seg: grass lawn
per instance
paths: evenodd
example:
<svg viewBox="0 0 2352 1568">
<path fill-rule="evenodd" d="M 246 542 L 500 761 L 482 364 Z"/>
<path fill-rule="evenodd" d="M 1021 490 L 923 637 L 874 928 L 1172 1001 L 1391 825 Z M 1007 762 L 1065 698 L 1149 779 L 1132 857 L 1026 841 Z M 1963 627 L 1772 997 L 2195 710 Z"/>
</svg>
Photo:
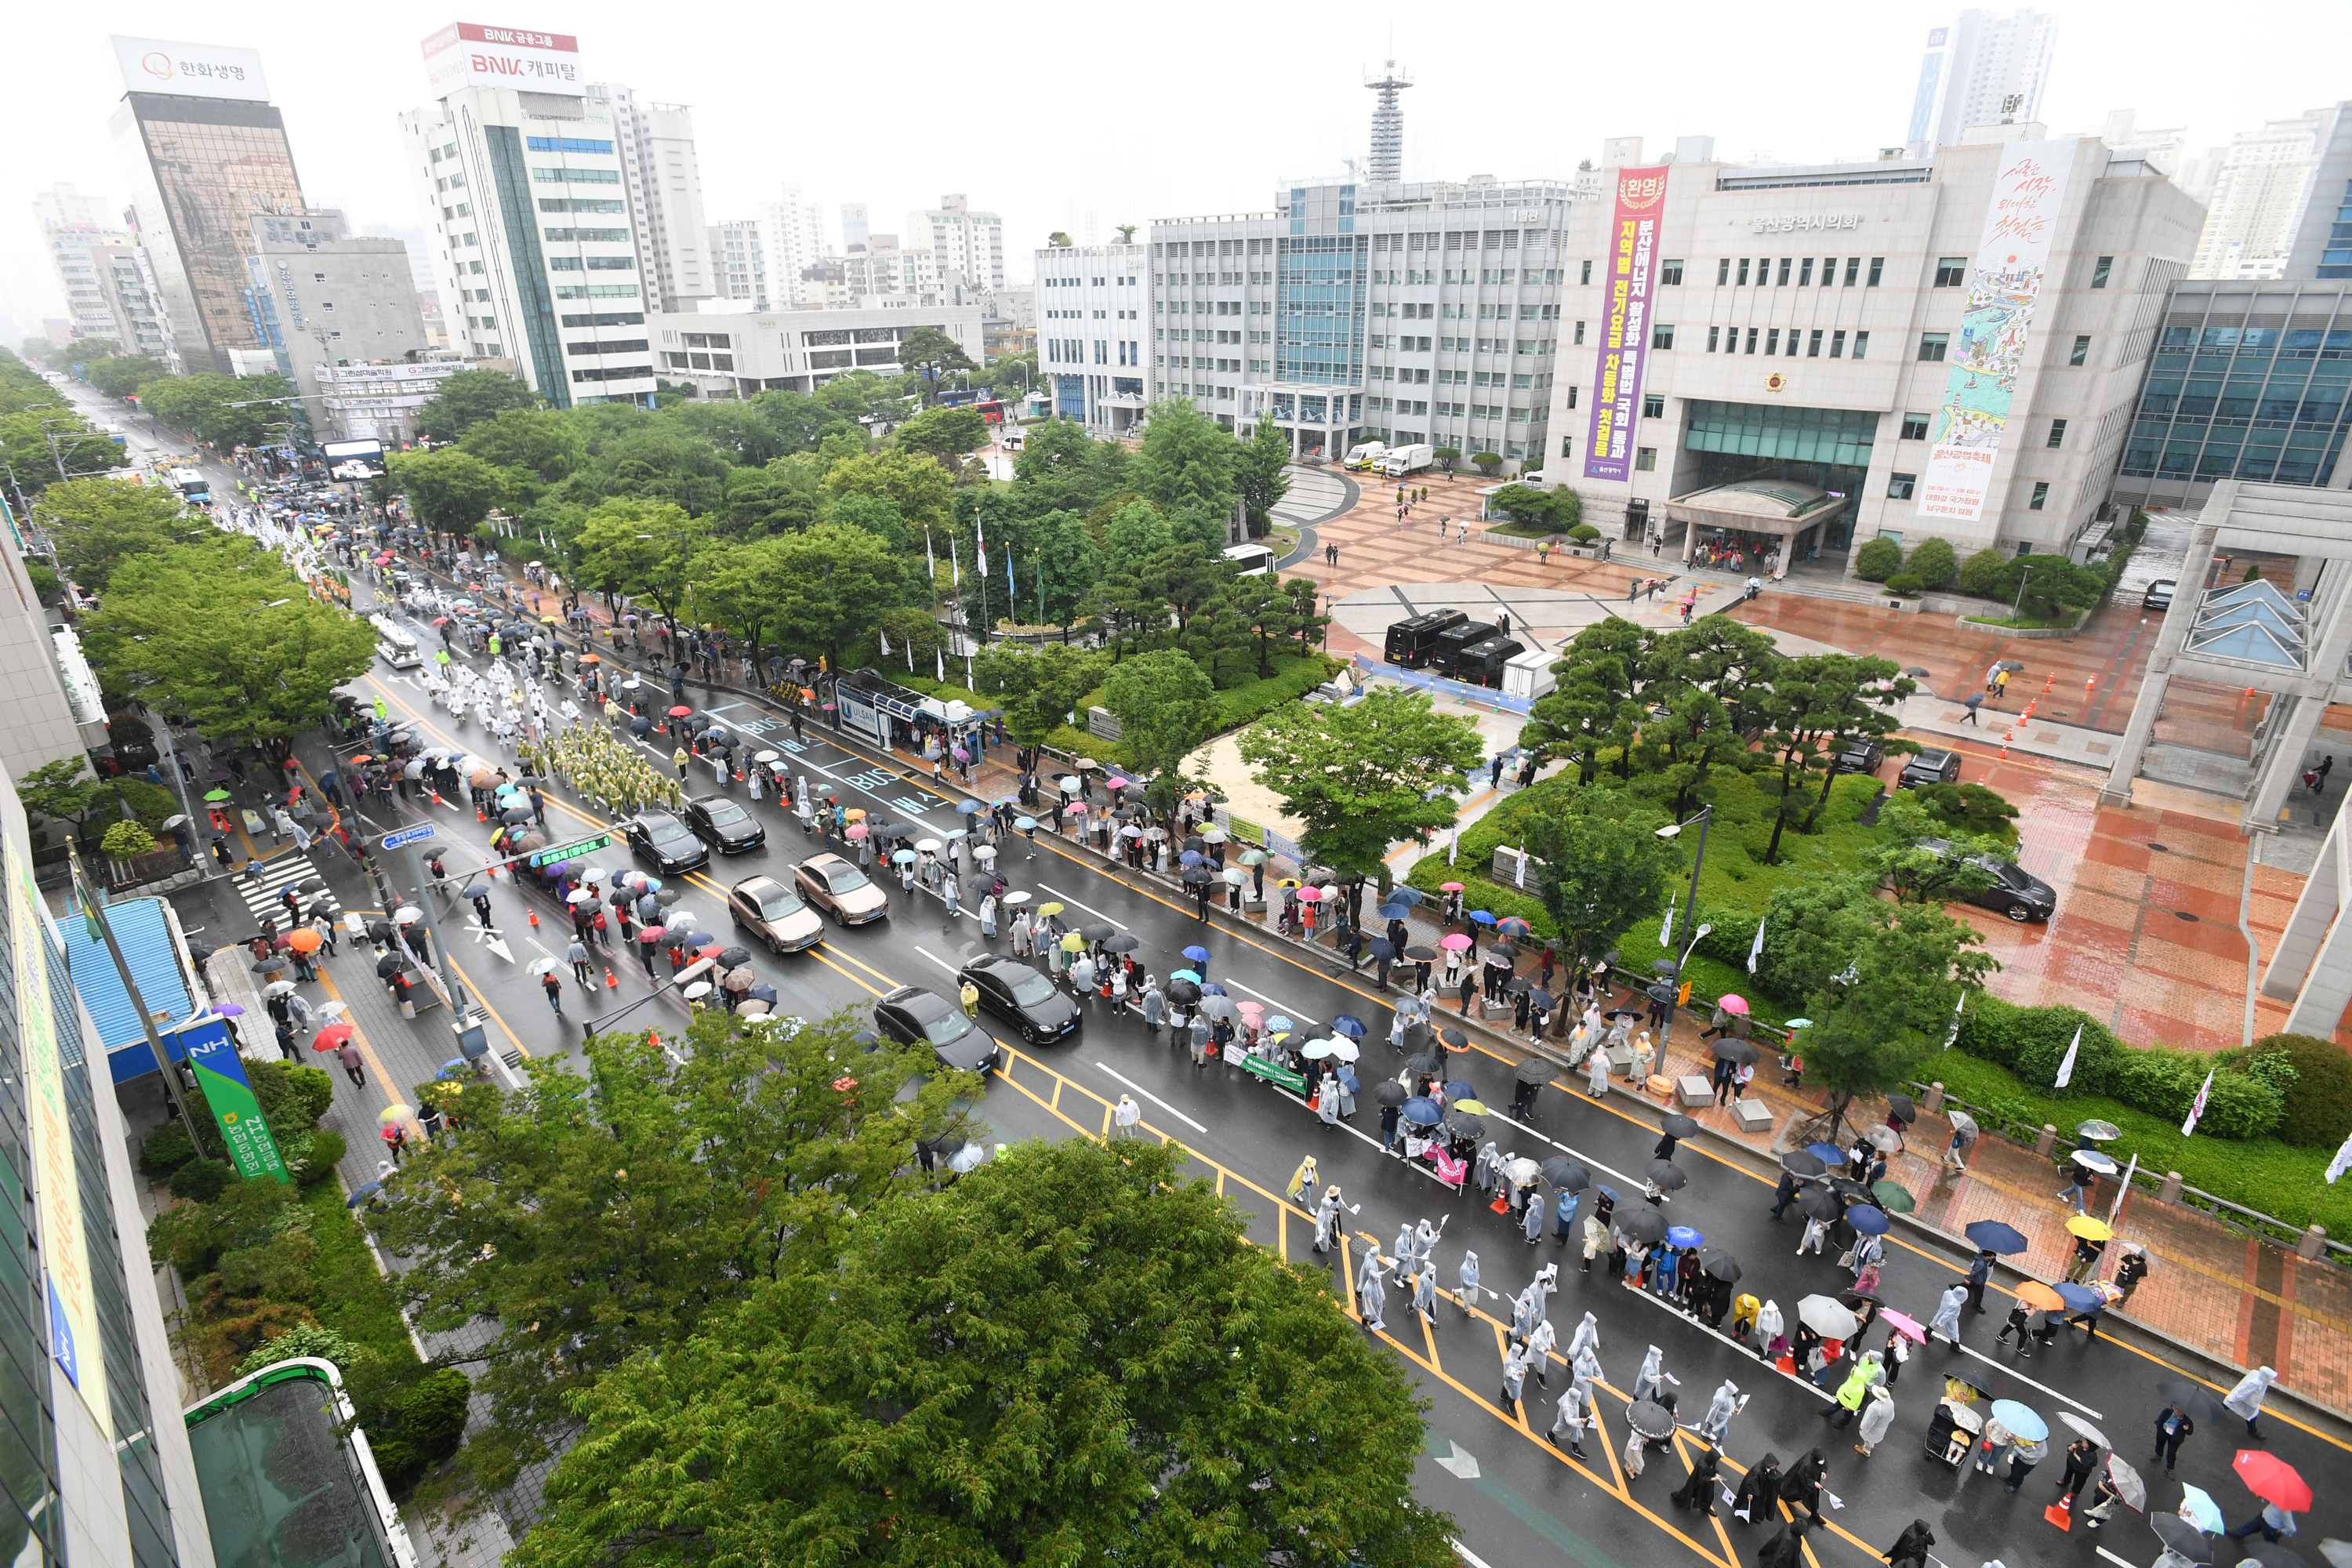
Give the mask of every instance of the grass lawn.
<svg viewBox="0 0 2352 1568">
<path fill-rule="evenodd" d="M 1922 1080 L 1938 1080 L 1958 1100 L 2003 1112 L 2037 1126 L 2047 1123 L 2066 1131 L 2093 1117 L 2112 1121 L 2124 1135 L 2105 1148 L 2122 1164 L 2137 1153 L 2143 1171 L 2179 1171 L 2189 1184 L 2299 1226 L 2318 1223 L 2337 1237 L 2352 1227 L 2352 1183 L 2330 1186 L 2323 1179 L 2332 1149 L 2296 1147 L 2272 1138 L 2240 1140 L 2180 1135 L 2179 1123 L 2095 1095 L 2057 1097 L 2023 1082 L 2007 1068 L 1954 1049 L 1933 1058 L 1921 1070 Z"/>
<path fill-rule="evenodd" d="M 1566 530 L 1546 523 L 1526 523 L 1514 521 L 1487 526 L 1483 531 L 1503 534 L 1514 537 L 1539 539 L 1559 536 L 1565 538 Z"/>
</svg>

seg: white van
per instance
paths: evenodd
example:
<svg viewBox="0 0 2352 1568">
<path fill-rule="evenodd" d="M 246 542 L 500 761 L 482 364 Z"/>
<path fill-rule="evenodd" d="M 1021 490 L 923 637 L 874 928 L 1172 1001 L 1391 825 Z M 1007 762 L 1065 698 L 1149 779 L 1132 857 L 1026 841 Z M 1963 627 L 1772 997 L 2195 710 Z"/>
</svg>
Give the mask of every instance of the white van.
<svg viewBox="0 0 2352 1568">
<path fill-rule="evenodd" d="M 1271 574 L 1274 571 L 1276 557 L 1273 550 L 1265 544 L 1253 542 L 1228 546 L 1222 552 L 1224 560 L 1234 565 L 1238 575 Z"/>
<path fill-rule="evenodd" d="M 368 618 L 377 636 L 376 653 L 395 669 L 423 666 L 424 659 L 415 638 L 411 633 L 386 616 L 376 614 Z"/>
<path fill-rule="evenodd" d="M 1390 449 L 1385 443 L 1376 440 L 1359 444 L 1350 448 L 1346 457 L 1344 466 L 1349 470 L 1365 470 L 1376 468 Z"/>
</svg>

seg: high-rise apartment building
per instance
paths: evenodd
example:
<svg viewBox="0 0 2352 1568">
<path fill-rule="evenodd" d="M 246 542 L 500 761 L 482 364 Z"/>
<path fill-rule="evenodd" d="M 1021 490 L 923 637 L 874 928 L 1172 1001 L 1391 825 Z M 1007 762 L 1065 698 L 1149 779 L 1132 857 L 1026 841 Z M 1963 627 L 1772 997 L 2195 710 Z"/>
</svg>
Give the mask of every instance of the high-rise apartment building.
<svg viewBox="0 0 2352 1568">
<path fill-rule="evenodd" d="M 436 283 L 453 344 L 470 357 L 511 357 L 533 388 L 556 407 L 597 401 L 649 402 L 655 387 L 654 363 L 645 329 L 649 294 L 614 98 L 592 99 L 573 37 L 457 22 L 424 42 L 432 103 L 399 116 L 421 210 L 436 242 Z M 694 232 L 698 251 L 705 233 L 698 212 Z"/>
<path fill-rule="evenodd" d="M 2222 152 L 2209 201 L 2207 220 L 2192 263 L 2191 277 L 2200 279 L 2261 279 L 2288 277 L 2291 258 L 2319 175 L 2321 163 L 2335 142 L 2345 106 L 2329 104 L 2293 117 L 2266 122 L 2259 131 L 2242 133 Z"/>
<path fill-rule="evenodd" d="M 106 291 L 113 322 L 111 335 L 125 355 L 152 359 L 174 375 L 186 373 L 161 301 L 161 292 L 151 255 L 133 237 L 128 242 L 94 247 L 88 253 Z"/>
<path fill-rule="evenodd" d="M 299 215 L 306 208 L 281 113 L 270 104 L 258 55 L 249 49 L 116 37 L 126 92 L 110 122 L 132 192 L 131 205 L 179 353 L 188 367 L 231 373 L 267 368 L 273 358 L 245 304 L 246 258 L 255 214 Z"/>
<path fill-rule="evenodd" d="M 750 302 L 761 310 L 769 307 L 769 280 L 760 226 L 756 219 L 722 220 L 709 225 L 708 244 L 714 261 L 715 298 Z"/>
<path fill-rule="evenodd" d="M 908 213 L 902 240 L 908 250 L 929 247 L 942 284 L 961 283 L 968 289 L 992 293 L 1005 285 L 1003 221 L 997 213 L 971 210 L 968 196 L 959 194 L 943 195 L 939 208 Z"/>
<path fill-rule="evenodd" d="M 648 308 L 667 310 L 692 310 L 694 301 L 717 295 L 689 109 L 682 105 L 641 102 L 629 87 L 595 82 L 588 88 L 590 103 L 608 105 L 621 153 L 641 274 L 646 282 Z"/>
<path fill-rule="evenodd" d="M 1090 435 L 1110 439 L 1124 436 L 1141 422 L 1147 400 L 1150 341 L 1148 316 L 1151 298 L 1148 246 L 1126 245 L 1042 247 L 1035 252 L 1038 372 L 1053 394 L 1055 416 L 1085 424 Z"/>
<path fill-rule="evenodd" d="M 777 201 L 755 205 L 754 213 L 760 229 L 761 253 L 769 274 L 769 304 L 775 308 L 817 302 L 809 273 L 834 254 L 826 241 L 822 210 L 817 204 L 803 199 L 800 185 L 785 184 Z"/>
<path fill-rule="evenodd" d="M 110 221 L 101 199 L 83 195 L 70 184 L 61 183 L 35 196 L 34 208 L 47 250 L 63 292 L 74 336 L 113 339 L 116 335 L 107 267 L 91 254 L 100 247 L 127 245 L 131 237 L 117 222 Z"/>
<path fill-rule="evenodd" d="M 2057 18 L 2025 8 L 2005 16 L 1983 10 L 1969 9 L 1928 30 L 1906 140 L 1908 157 L 1927 157 L 1937 147 L 1958 142 L 1969 127 L 2037 121 L 2054 49 Z"/>
<path fill-rule="evenodd" d="M 903 247 L 898 235 L 866 232 L 865 244 L 852 247 L 843 260 L 845 289 L 864 309 L 898 301 L 936 305 L 947 291 L 929 247 Z"/>
<path fill-rule="evenodd" d="M 2336 104 L 2332 132 L 2315 170 L 2312 195 L 2307 199 L 2290 257 L 2287 277 L 2297 279 L 2352 280 L 2352 101 Z"/>
</svg>

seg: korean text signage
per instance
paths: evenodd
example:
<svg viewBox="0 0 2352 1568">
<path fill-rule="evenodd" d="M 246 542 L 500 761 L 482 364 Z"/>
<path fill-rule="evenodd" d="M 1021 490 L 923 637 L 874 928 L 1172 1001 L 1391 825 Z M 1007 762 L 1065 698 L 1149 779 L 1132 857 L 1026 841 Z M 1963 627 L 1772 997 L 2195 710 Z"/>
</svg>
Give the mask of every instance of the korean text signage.
<svg viewBox="0 0 2352 1568">
<path fill-rule="evenodd" d="M 1933 446 L 1918 490 L 1917 516 L 1971 522 L 1983 513 L 2022 364 L 2066 183 L 2072 142 L 2020 142 L 2008 147 L 1970 268 L 1960 331 L 1951 348 L 1945 398 L 1931 432 Z"/>
<path fill-rule="evenodd" d="M 1648 315 L 1656 252 L 1658 221 L 1663 210 L 1668 169 L 1661 166 L 1619 171 L 1607 274 L 1604 283 L 1603 318 L 1584 478 L 1629 481 L 1633 459 L 1630 444 L 1640 405 L 1640 391 L 1648 347 Z"/>
<path fill-rule="evenodd" d="M 283 1182 L 290 1179 L 232 1043 L 223 1033 L 206 1040 L 188 1042 L 188 1059 L 239 1176 L 248 1179 L 268 1175 Z"/>
<path fill-rule="evenodd" d="M 269 95 L 258 52 L 246 48 L 114 36 L 111 39 L 127 91 L 267 102 Z"/>
<path fill-rule="evenodd" d="M 505 88 L 546 94 L 585 97 L 586 86 L 575 37 L 528 29 L 456 23 L 427 38 L 422 45 L 427 66 L 429 89 L 436 97 L 472 87 Z"/>
<path fill-rule="evenodd" d="M 24 1067 L 27 1123 L 37 1190 L 39 1247 L 49 1324 L 50 1352 L 102 1432 L 111 1437 L 110 1417 L 82 1206 L 79 1166 L 69 1122 L 65 1075 L 52 1006 L 43 907 L 34 885 L 29 855 L 13 834 L 6 847 L 9 916 Z"/>
</svg>

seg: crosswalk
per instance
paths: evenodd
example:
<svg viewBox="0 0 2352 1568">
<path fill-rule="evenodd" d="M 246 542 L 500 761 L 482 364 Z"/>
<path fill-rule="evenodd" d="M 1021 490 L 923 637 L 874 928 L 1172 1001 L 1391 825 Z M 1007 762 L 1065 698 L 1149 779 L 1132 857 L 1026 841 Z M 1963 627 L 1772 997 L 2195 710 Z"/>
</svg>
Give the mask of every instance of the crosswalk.
<svg viewBox="0 0 2352 1568">
<path fill-rule="evenodd" d="M 233 879 L 257 928 L 264 919 L 276 919 L 283 930 L 288 913 L 280 897 L 284 889 L 320 874 L 307 852 L 289 851 L 262 861 L 257 879 L 239 873 Z M 316 907 L 331 915 L 340 915 L 341 908 L 331 889 L 319 896 Z"/>
</svg>

